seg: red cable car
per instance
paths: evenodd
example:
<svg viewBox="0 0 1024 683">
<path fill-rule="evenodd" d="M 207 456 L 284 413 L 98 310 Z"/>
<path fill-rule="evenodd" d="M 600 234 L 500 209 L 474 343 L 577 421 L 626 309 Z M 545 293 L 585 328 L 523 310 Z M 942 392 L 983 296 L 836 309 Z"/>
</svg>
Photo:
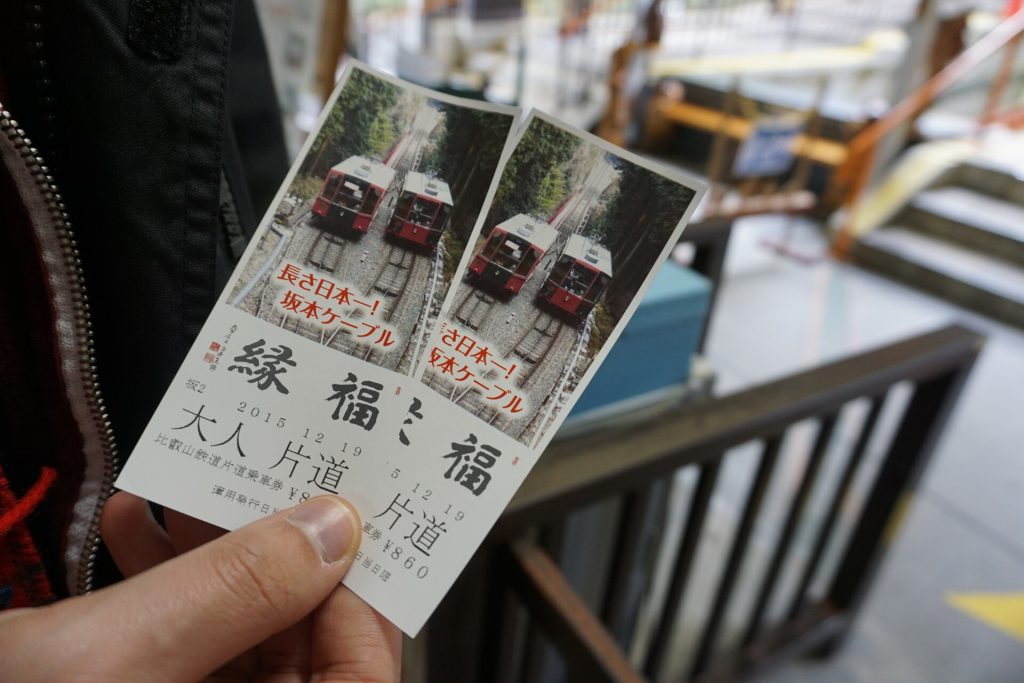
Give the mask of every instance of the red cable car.
<svg viewBox="0 0 1024 683">
<path fill-rule="evenodd" d="M 519 292 L 538 265 L 541 258 L 557 237 L 557 231 L 545 222 L 523 214 L 519 214 L 494 227 L 487 239 L 471 260 L 469 271 L 483 283 L 494 287 L 505 293 L 515 294 Z"/>
<path fill-rule="evenodd" d="M 538 295 L 540 301 L 574 317 L 579 322 L 585 319 L 603 295 L 612 276 L 611 254 L 607 249 L 594 240 L 580 235 L 570 235 L 564 250 L 552 269 Z"/>
<path fill-rule="evenodd" d="M 311 211 L 314 225 L 335 234 L 342 234 L 348 232 L 366 233 L 395 175 L 395 171 L 382 163 L 359 156 L 352 156 L 329 170 L 320 192 L 314 201 Z"/>
<path fill-rule="evenodd" d="M 453 204 L 451 193 L 447 183 L 418 172 L 407 172 L 403 188 L 390 222 L 386 229 L 386 235 L 413 243 L 433 248 L 439 241 Z"/>
</svg>

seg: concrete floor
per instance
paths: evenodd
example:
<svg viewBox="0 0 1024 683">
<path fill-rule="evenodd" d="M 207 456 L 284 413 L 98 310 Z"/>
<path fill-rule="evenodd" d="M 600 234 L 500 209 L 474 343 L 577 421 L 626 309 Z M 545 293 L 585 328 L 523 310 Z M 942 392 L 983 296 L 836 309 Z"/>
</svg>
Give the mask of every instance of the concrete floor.
<svg viewBox="0 0 1024 683">
<path fill-rule="evenodd" d="M 958 320 L 986 333 L 990 339 L 963 393 L 903 527 L 886 560 L 844 650 L 825 661 L 795 661 L 756 679 L 757 683 L 894 681 L 904 683 L 1024 681 L 1024 643 L 952 607 L 947 600 L 949 593 L 1024 592 L 1024 335 L 934 298 L 825 257 L 826 243 L 815 227 L 774 217 L 742 221 L 735 232 L 726 267 L 726 276 L 711 325 L 707 353 L 719 376 L 718 392 L 724 393 L 785 375 Z M 814 260 L 807 262 L 775 253 L 765 244 L 787 240 L 790 250 Z"/>
</svg>

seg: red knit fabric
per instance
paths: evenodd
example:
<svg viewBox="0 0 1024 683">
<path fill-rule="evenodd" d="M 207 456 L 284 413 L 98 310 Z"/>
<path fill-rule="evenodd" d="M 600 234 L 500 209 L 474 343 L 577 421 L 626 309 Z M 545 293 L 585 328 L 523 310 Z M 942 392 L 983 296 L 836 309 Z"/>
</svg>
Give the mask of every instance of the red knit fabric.
<svg viewBox="0 0 1024 683">
<path fill-rule="evenodd" d="M 8 500 L 1 501 L 5 509 L 0 510 L 0 536 L 4 536 L 17 524 L 23 520 L 41 503 L 49 488 L 56 478 L 56 473 L 54 469 L 49 467 L 43 467 L 40 477 L 37 481 L 21 499 L 8 508 Z M 6 487 L 6 479 L 2 479 L 5 486 L 5 491 L 10 492 Z M 0 471 L 0 478 L 4 477 L 2 471 Z M 13 494 L 9 497 L 13 500 Z"/>
<path fill-rule="evenodd" d="M 52 468 L 44 467 L 38 480 L 20 500 L 12 492 L 4 472 L 0 467 L 0 609 L 28 607 L 44 604 L 54 601 L 54 594 L 44 570 L 39 553 L 23 520 L 41 503 L 57 475 Z"/>
</svg>

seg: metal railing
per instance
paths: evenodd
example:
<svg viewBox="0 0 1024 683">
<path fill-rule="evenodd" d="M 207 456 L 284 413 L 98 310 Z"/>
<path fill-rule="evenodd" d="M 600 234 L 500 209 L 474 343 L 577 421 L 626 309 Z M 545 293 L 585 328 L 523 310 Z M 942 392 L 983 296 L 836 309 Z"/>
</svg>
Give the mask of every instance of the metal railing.
<svg viewBox="0 0 1024 683">
<path fill-rule="evenodd" d="M 690 406 L 633 427 L 553 443 L 427 627 L 427 681 L 550 681 L 550 642 L 558 652 L 568 681 L 730 680 L 782 657 L 839 644 L 852 622 L 983 343 L 975 331 L 953 325 L 716 400 Z M 779 476 L 780 455 L 799 424 L 818 425 L 804 464 L 797 472 L 787 471 L 788 490 L 775 503 L 783 511 L 770 550 L 754 563 L 753 596 L 732 636 L 722 643 L 726 614 L 733 611 L 741 569 L 750 561 L 752 538 L 776 489 L 768 484 Z M 595 548 L 584 559 L 588 576 L 605 577 L 589 598 L 584 599 L 559 565 L 560 551 L 573 515 L 611 503 L 612 525 L 600 533 L 611 551 L 603 554 Z M 756 444 L 758 457 L 752 481 L 743 496 L 738 518 L 725 530 L 711 524 L 713 498 L 722 494 L 723 473 L 738 446 Z M 671 655 L 683 645 L 674 634 L 689 584 L 700 578 L 701 592 L 713 597 L 686 642 L 692 654 L 684 666 L 669 667 Z M 669 534 L 665 516 L 665 492 L 681 472 L 690 472 L 696 483 L 690 488 L 684 524 Z M 701 545 L 709 535 L 730 539 L 714 569 L 693 569 Z M 661 548 L 671 569 L 664 594 L 651 595 L 651 547 Z M 795 531 L 802 528 L 807 542 L 802 556 L 795 554 Z M 791 568 L 788 590 L 781 590 L 783 566 Z M 823 504 L 811 514 L 809 502 L 813 491 Z M 863 505 L 850 505 L 859 481 Z M 834 546 L 838 560 L 833 569 L 825 559 Z M 580 553 L 564 553 L 563 561 L 580 563 Z M 782 605 L 776 617 L 767 619 L 768 605 Z"/>
</svg>

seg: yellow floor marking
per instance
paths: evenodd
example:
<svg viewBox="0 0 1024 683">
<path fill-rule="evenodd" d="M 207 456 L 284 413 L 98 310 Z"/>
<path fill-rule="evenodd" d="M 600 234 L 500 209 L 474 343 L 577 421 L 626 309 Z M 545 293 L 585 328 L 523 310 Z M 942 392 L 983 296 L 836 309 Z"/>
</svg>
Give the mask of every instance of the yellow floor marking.
<svg viewBox="0 0 1024 683">
<path fill-rule="evenodd" d="M 954 607 L 1024 643 L 1024 592 L 1008 592 L 1006 593 L 951 593 L 946 595 L 947 602 Z"/>
</svg>

